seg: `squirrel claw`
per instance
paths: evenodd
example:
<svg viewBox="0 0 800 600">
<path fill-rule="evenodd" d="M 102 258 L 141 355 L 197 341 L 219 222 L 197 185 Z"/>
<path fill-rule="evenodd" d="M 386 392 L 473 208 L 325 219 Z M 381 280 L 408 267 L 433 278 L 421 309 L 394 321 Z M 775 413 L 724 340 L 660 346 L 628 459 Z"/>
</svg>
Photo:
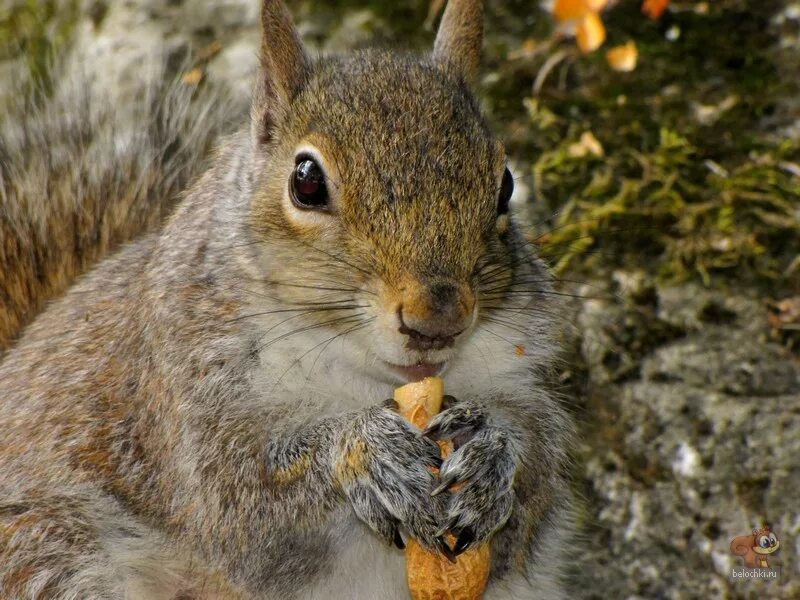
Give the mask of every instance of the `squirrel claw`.
<svg viewBox="0 0 800 600">
<path fill-rule="evenodd" d="M 431 491 L 430 496 L 434 497 L 445 491 L 448 488 L 454 483 L 456 478 L 453 474 L 442 478 L 441 482 L 436 488 Z"/>
<path fill-rule="evenodd" d="M 443 397 L 441 410 L 447 410 L 453 407 L 458 401 L 458 399 L 451 395 L 445 394 Z"/>
<path fill-rule="evenodd" d="M 389 398 L 380 403 L 383 407 L 396 412 L 399 411 L 399 406 L 394 398 Z"/>
<path fill-rule="evenodd" d="M 399 529 L 395 526 L 393 533 L 393 543 L 398 549 L 403 550 L 406 548 L 405 542 L 404 542 L 400 533 Z"/>
<path fill-rule="evenodd" d="M 452 518 L 435 533 L 436 537 L 441 538 L 449 531 L 450 531 L 456 526 L 458 522 L 458 518 Z"/>
<path fill-rule="evenodd" d="M 454 550 L 455 555 L 457 556 L 469 549 L 475 540 L 475 532 L 470 528 L 466 528 L 458 532 Z"/>
<path fill-rule="evenodd" d="M 437 546 L 439 550 L 450 562 L 455 564 L 457 555 L 454 552 L 443 537 L 439 537 L 437 541 Z"/>
</svg>

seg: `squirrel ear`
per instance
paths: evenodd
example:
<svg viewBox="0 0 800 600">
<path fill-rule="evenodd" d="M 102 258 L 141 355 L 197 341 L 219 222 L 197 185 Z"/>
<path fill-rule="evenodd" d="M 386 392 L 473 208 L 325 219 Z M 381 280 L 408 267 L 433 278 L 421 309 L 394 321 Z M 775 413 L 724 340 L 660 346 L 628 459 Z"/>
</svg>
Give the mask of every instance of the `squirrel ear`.
<svg viewBox="0 0 800 600">
<path fill-rule="evenodd" d="M 262 25 L 262 36 L 260 54 L 261 67 L 251 110 L 255 138 L 263 143 L 270 139 L 275 122 L 279 120 L 286 110 L 294 97 L 301 91 L 307 80 L 309 69 L 309 61 L 288 9 L 282 0 L 263 0 L 261 17 Z"/>
<path fill-rule="evenodd" d="M 449 0 L 440 24 L 435 41 L 433 55 L 436 60 L 459 69 L 468 81 L 473 81 L 477 78 L 480 61 L 483 33 L 483 0 Z"/>
</svg>

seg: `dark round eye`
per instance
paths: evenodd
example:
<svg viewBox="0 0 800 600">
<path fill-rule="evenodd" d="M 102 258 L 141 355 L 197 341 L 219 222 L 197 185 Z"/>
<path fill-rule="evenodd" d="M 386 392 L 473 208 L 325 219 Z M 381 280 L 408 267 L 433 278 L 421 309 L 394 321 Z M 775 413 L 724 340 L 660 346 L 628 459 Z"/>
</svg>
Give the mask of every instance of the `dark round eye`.
<svg viewBox="0 0 800 600">
<path fill-rule="evenodd" d="M 508 213 L 510 200 L 514 189 L 514 180 L 510 170 L 506 168 L 503 175 L 498 200 L 497 209 L 498 215 L 500 215 Z"/>
<path fill-rule="evenodd" d="M 297 160 L 296 165 L 290 180 L 290 192 L 293 202 L 298 208 L 307 209 L 325 209 L 328 204 L 328 193 L 324 173 L 316 161 L 311 158 L 301 156 Z"/>
<path fill-rule="evenodd" d="M 762 536 L 759 541 L 760 546 L 763 548 L 767 548 L 770 546 L 770 542 L 767 537 L 763 536 Z"/>
</svg>

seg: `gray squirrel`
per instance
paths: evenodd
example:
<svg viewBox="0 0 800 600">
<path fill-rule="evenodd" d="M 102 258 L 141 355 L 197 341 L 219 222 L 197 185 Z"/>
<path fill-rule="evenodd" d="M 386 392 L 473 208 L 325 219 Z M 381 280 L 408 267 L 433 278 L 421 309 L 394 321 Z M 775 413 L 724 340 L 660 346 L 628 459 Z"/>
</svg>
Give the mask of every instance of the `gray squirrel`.
<svg viewBox="0 0 800 600">
<path fill-rule="evenodd" d="M 168 223 L 109 256 L 45 309 L 24 331 L 0 363 L 0 599 L 407 599 L 402 547 L 409 537 L 452 558 L 491 537 L 492 561 L 486 600 L 564 597 L 559 575 L 569 540 L 571 503 L 567 478 L 570 417 L 545 382 L 557 353 L 557 300 L 550 275 L 520 231 L 508 209 L 513 186 L 503 147 L 491 130 L 469 88 L 478 71 L 484 11 L 478 0 L 449 1 L 431 55 L 421 57 L 370 50 L 342 57 L 309 58 L 281 0 L 263 0 L 261 60 L 249 125 L 220 143 L 212 167 L 192 185 Z M 444 378 L 451 401 L 424 432 L 412 427 L 385 400 L 396 386 L 435 373 Z M 436 439 L 454 439 L 457 450 L 442 463 Z M 435 493 L 453 483 L 463 484 L 455 492 Z M 443 537 L 448 530 L 458 538 L 452 546 Z"/>
</svg>

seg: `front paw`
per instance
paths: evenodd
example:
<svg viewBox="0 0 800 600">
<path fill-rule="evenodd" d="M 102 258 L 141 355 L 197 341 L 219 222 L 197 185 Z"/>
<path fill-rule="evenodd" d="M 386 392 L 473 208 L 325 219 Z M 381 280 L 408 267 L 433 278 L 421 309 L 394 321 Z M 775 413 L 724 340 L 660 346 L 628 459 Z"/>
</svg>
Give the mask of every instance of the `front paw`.
<svg viewBox="0 0 800 600">
<path fill-rule="evenodd" d="M 425 433 L 430 439 L 454 441 L 455 451 L 443 462 L 439 475 L 439 483 L 431 493 L 436 497 L 446 490 L 452 488 L 444 522 L 438 533 L 449 531 L 457 536 L 455 553 L 459 554 L 472 546 L 485 541 L 509 519 L 514 503 L 513 481 L 517 469 L 518 455 L 515 449 L 515 439 L 510 430 L 494 420 L 482 404 L 464 402 L 459 403 L 437 415 L 431 422 Z"/>
<path fill-rule="evenodd" d="M 400 416 L 387 408 L 373 407 L 357 420 L 351 433 L 344 437 L 337 469 L 339 481 L 357 516 L 382 537 L 400 548 L 405 547 L 400 533 L 401 529 L 427 547 L 440 550 L 454 559 L 453 554 L 436 532 L 445 514 L 445 499 L 430 494 L 436 482 L 434 471 L 442 465 L 438 446 Z"/>
</svg>

